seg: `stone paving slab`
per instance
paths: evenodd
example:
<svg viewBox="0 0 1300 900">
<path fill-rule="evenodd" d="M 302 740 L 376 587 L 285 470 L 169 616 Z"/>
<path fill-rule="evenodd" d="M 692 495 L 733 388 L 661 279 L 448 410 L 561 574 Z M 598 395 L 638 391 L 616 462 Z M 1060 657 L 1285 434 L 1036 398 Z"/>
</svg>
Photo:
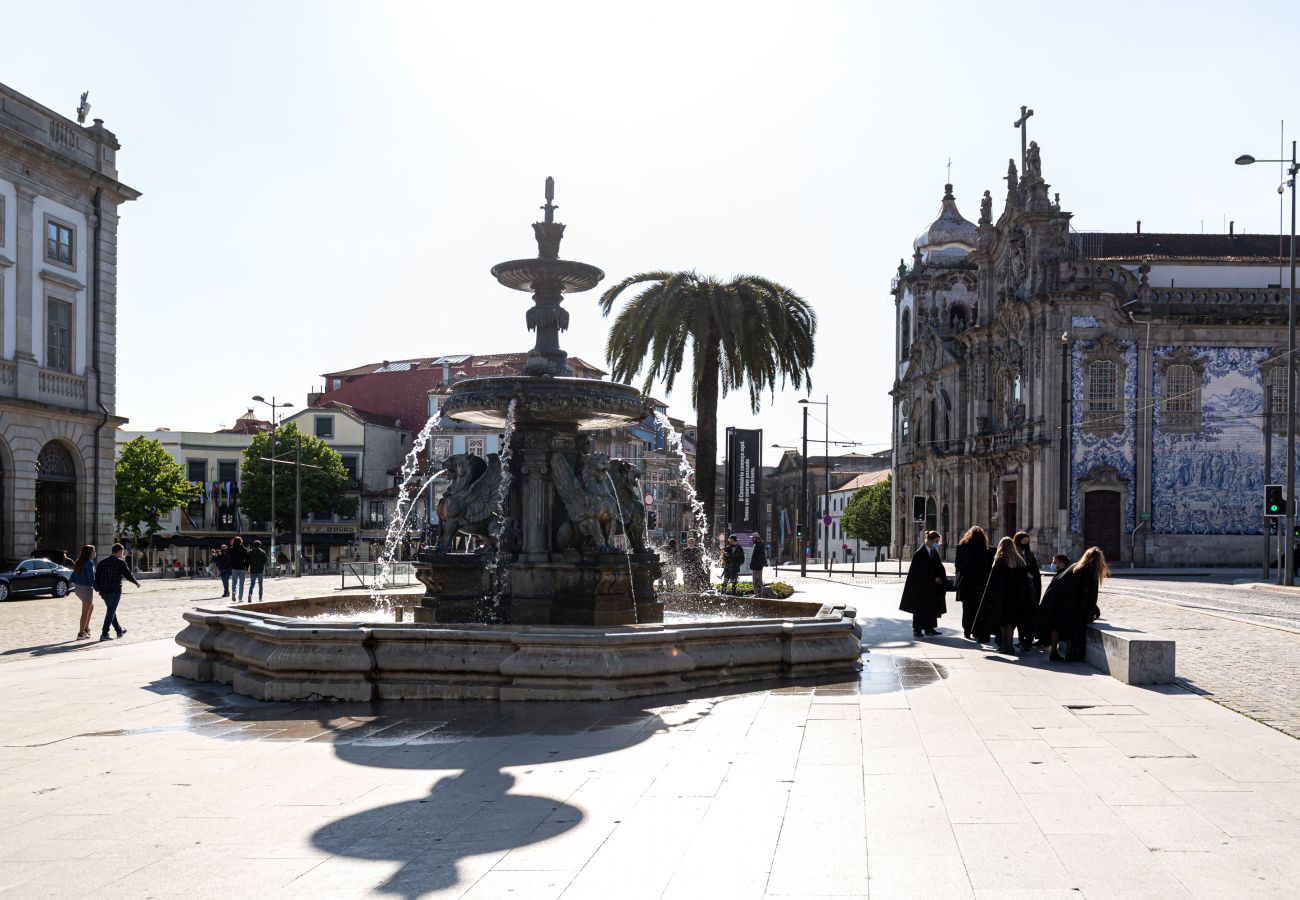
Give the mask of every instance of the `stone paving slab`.
<svg viewBox="0 0 1300 900">
<path fill-rule="evenodd" d="M 1049 666 L 1039 654 L 1019 659 L 989 654 L 952 635 L 917 642 L 897 612 L 897 590 L 818 586 L 816 590 L 859 607 L 871 648 L 860 679 L 635 702 L 579 704 L 511 703 L 266 704 L 169 677 L 170 641 L 113 644 L 92 653 L 28 656 L 0 669 L 0 895 L 87 896 L 720 897 L 1158 898 L 1293 897 L 1300 874 L 1300 743 L 1179 687 L 1132 688 L 1077 664 Z"/>
</svg>

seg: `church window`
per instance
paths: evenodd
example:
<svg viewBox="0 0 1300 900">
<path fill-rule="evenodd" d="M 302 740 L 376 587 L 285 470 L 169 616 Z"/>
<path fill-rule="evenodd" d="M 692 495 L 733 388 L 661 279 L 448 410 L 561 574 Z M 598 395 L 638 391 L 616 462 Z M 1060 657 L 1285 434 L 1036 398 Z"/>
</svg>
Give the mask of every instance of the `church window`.
<svg viewBox="0 0 1300 900">
<path fill-rule="evenodd" d="M 937 410 L 936 401 L 932 398 L 929 402 L 929 431 L 928 438 L 930 443 L 931 449 L 934 449 L 938 441 L 937 418 Z"/>
<path fill-rule="evenodd" d="M 902 314 L 900 333 L 900 359 L 906 362 L 910 357 L 911 331 L 911 317 L 910 310 L 904 310 Z"/>
<path fill-rule="evenodd" d="M 1089 366 L 1088 412 L 1091 414 L 1114 413 L 1118 411 L 1117 392 L 1117 365 L 1109 361 L 1093 361 Z"/>
<path fill-rule="evenodd" d="M 1198 432 L 1201 424 L 1201 376 L 1191 364 L 1178 363 L 1166 366 L 1164 377 L 1164 403 L 1161 416 L 1161 430 L 1168 432 Z"/>
<path fill-rule="evenodd" d="M 1271 428 L 1274 433 L 1284 433 L 1286 429 L 1286 419 L 1288 403 L 1288 394 L 1287 371 L 1283 360 L 1276 364 L 1269 365 L 1265 370 L 1267 379 L 1266 383 L 1271 387 Z"/>
</svg>

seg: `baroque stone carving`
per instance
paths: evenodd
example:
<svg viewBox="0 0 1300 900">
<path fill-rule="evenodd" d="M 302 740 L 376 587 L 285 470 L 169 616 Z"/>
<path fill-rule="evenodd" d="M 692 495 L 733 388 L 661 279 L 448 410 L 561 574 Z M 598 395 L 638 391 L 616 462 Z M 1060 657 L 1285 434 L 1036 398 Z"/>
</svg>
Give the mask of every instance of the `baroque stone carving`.
<svg viewBox="0 0 1300 900">
<path fill-rule="evenodd" d="M 438 505 L 439 520 L 443 525 L 443 539 L 445 544 L 452 544 L 462 532 L 476 537 L 489 546 L 495 547 L 497 542 L 491 531 L 491 523 L 498 496 L 502 475 L 500 459 L 496 453 L 486 459 L 470 454 L 457 454 L 444 461 L 443 468 L 452 475 L 452 480 Z"/>
</svg>

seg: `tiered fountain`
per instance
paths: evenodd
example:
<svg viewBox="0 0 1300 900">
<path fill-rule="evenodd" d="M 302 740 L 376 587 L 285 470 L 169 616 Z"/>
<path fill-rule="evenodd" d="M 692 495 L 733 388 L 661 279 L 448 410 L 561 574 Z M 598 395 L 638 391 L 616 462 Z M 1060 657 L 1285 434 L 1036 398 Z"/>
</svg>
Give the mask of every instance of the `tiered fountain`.
<svg viewBox="0 0 1300 900">
<path fill-rule="evenodd" d="M 369 599 L 325 597 L 197 609 L 183 614 L 188 625 L 176 638 L 185 651 L 172 662 L 174 676 L 230 684 L 236 692 L 264 700 L 495 699 L 603 699 L 678 691 L 706 685 L 808 676 L 856 675 L 862 652 L 853 610 L 806 601 L 750 601 L 719 597 L 725 618 L 664 620 L 664 606 L 652 590 L 660 565 L 645 543 L 645 519 L 635 467 L 593 451 L 587 432 L 641 420 L 651 412 L 638 391 L 628 385 L 572 377 L 558 335 L 569 323 L 562 295 L 591 289 L 604 277 L 599 268 L 558 258 L 564 225 L 554 221 L 553 182 L 547 178 L 544 221 L 534 224 L 539 256 L 497 264 L 491 272 L 502 285 L 534 295 L 526 324 L 538 334 L 522 376 L 468 380 L 454 386 L 441 411 L 450 418 L 502 428 L 510 451 L 484 459 L 460 454 L 442 462 L 453 478 L 438 507 L 444 536 L 438 549 L 422 554 L 416 569 L 425 593 Z M 620 533 L 629 549 L 616 548 Z"/>
<path fill-rule="evenodd" d="M 510 460 L 504 469 L 499 458 L 453 457 L 442 464 L 454 477 L 440 504 L 443 538 L 439 550 L 423 555 L 415 572 L 428 589 L 416 620 L 442 623 L 497 622 L 528 625 L 621 625 L 662 621 L 663 611 L 652 590 L 659 571 L 657 555 L 646 547 L 645 515 L 636 466 L 592 451 L 587 431 L 616 427 L 648 417 L 653 411 L 635 388 L 618 383 L 572 377 L 558 333 L 567 329 L 569 314 L 561 305 L 565 294 L 590 290 L 605 276 L 596 266 L 558 258 L 564 225 L 554 220 L 554 182 L 547 178 L 543 221 L 533 225 L 538 247 L 538 257 L 499 263 L 491 273 L 504 286 L 533 294 L 526 325 L 538 335 L 521 376 L 473 379 L 456 384 L 440 409 L 443 415 L 457 420 L 504 429 L 513 408 Z M 495 558 L 492 567 L 483 566 L 483 554 L 453 553 L 461 533 L 475 536 Z M 631 555 L 615 547 L 615 535 L 623 533 Z"/>
</svg>

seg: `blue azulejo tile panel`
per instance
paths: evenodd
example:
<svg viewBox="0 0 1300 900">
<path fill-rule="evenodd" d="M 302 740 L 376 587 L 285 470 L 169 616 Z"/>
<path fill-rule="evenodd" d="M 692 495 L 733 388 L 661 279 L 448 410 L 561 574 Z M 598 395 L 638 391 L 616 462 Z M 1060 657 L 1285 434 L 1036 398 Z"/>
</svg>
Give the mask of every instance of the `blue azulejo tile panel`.
<svg viewBox="0 0 1300 900">
<path fill-rule="evenodd" d="M 1100 328 L 1100 323 L 1096 317 L 1089 315 L 1073 315 L 1071 322 L 1073 328 Z"/>
<path fill-rule="evenodd" d="M 1135 519 L 1135 493 L 1133 488 L 1135 467 L 1135 409 L 1137 362 L 1136 343 L 1130 340 L 1116 342 L 1122 352 L 1124 361 L 1124 384 L 1121 411 L 1115 414 L 1122 418 L 1123 428 L 1120 432 L 1104 435 L 1086 433 L 1082 427 L 1083 415 L 1083 362 L 1086 351 L 1092 348 L 1095 342 L 1075 340 L 1072 344 L 1071 358 L 1072 434 L 1070 470 L 1071 475 L 1070 498 L 1070 526 L 1072 531 L 1082 532 L 1080 508 L 1080 482 L 1100 466 L 1108 466 L 1117 471 L 1119 479 L 1126 484 L 1124 516 L 1126 530 L 1132 532 Z M 1082 328 L 1077 319 L 1091 319 L 1095 323 L 1093 317 L 1075 316 L 1075 325 Z"/>
<path fill-rule="evenodd" d="M 1265 476 L 1262 424 L 1264 395 L 1260 364 L 1271 357 L 1272 349 L 1259 347 L 1186 347 L 1188 351 L 1205 361 L 1201 398 L 1202 417 L 1200 434 L 1166 433 L 1162 428 L 1164 386 L 1159 374 L 1159 361 L 1181 348 L 1168 346 L 1155 348 L 1152 466 L 1153 532 L 1165 534 L 1240 535 L 1261 533 Z M 1285 458 L 1285 441 L 1279 437 L 1272 448 L 1274 481 L 1281 482 Z"/>
</svg>

